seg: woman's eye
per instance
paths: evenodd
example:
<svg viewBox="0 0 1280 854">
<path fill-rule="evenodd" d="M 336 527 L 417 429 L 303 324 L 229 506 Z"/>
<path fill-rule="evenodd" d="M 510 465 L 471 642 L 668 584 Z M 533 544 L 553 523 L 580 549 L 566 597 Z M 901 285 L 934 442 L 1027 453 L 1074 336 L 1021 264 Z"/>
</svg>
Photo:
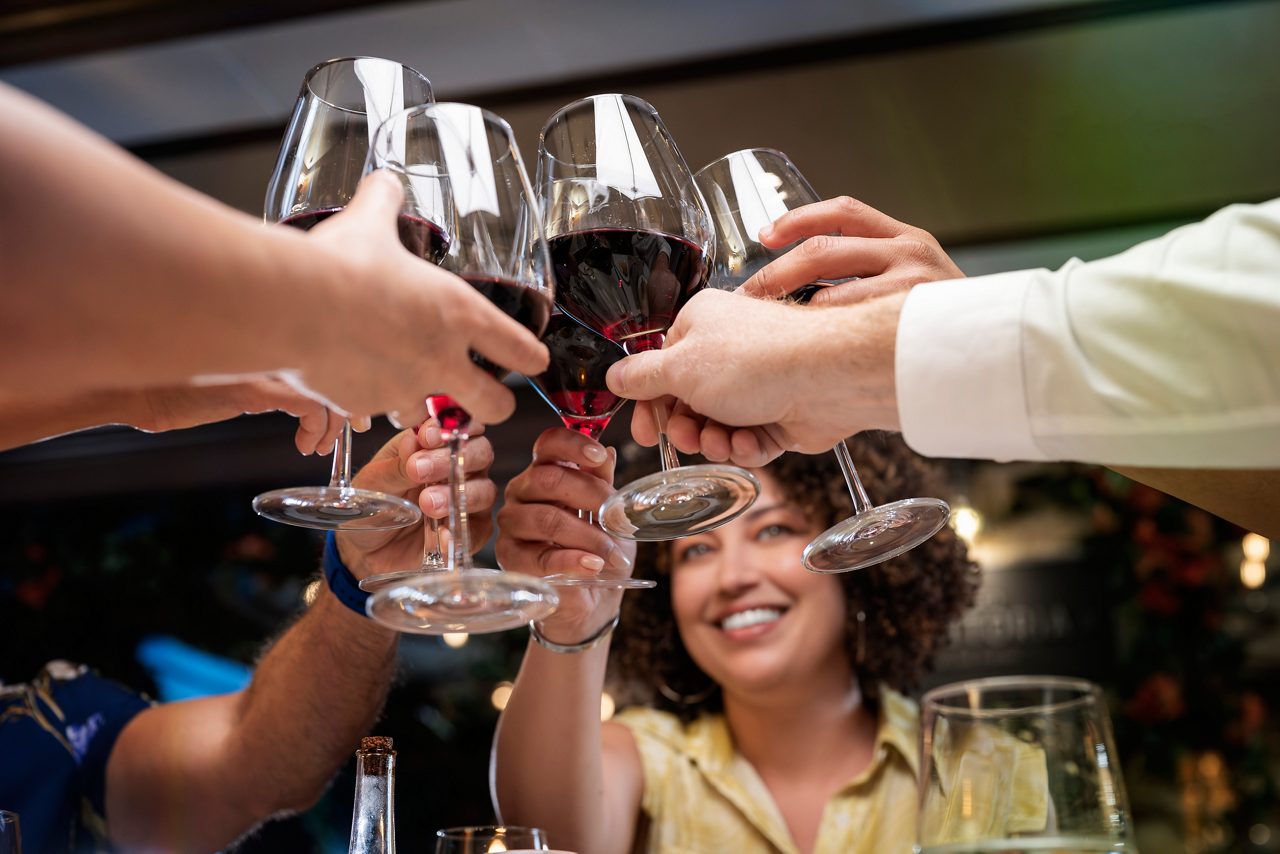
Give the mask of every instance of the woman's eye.
<svg viewBox="0 0 1280 854">
<path fill-rule="evenodd" d="M 711 549 L 708 545 L 700 543 L 694 543 L 686 546 L 677 554 L 677 563 L 687 562 L 698 558 L 710 553 Z"/>
<path fill-rule="evenodd" d="M 769 525 L 761 529 L 757 534 L 757 538 L 762 540 L 794 535 L 796 532 L 791 526 L 779 523 Z"/>
</svg>

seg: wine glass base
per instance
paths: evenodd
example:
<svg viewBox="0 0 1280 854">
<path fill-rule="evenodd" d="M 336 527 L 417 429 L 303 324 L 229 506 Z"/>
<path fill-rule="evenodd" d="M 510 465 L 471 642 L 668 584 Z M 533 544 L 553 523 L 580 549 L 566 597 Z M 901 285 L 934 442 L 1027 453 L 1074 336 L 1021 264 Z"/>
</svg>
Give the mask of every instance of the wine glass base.
<svg viewBox="0 0 1280 854">
<path fill-rule="evenodd" d="M 418 523 L 423 518 L 420 509 L 411 502 L 393 495 L 370 490 L 330 487 L 299 487 L 275 490 L 258 495 L 253 499 L 253 508 L 260 515 L 274 521 L 295 526 L 322 530 L 365 531 L 398 529 Z"/>
<path fill-rule="evenodd" d="M 363 591 L 371 593 L 384 588 L 422 575 L 436 572 L 445 571 L 448 567 L 443 563 L 438 564 L 424 564 L 414 569 L 381 573 L 363 578 L 358 581 L 358 587 Z"/>
<path fill-rule="evenodd" d="M 598 516 L 599 525 L 614 536 L 641 541 L 666 541 L 712 530 L 734 519 L 754 503 L 760 492 L 759 481 L 750 472 L 735 466 L 706 464 L 680 467 L 656 473 L 634 481 L 601 504 Z"/>
<path fill-rule="evenodd" d="M 431 635 L 450 633 L 483 634 L 517 628 L 548 616 L 559 604 L 558 596 L 549 584 L 534 576 L 483 569 L 474 569 L 459 573 L 448 571 L 420 574 L 399 584 L 387 586 L 372 594 L 366 605 L 367 614 L 380 624 L 400 632 Z"/>
<path fill-rule="evenodd" d="M 816 573 L 841 573 L 865 568 L 897 556 L 919 545 L 937 533 L 949 521 L 950 511 L 946 502 L 935 498 L 910 498 L 878 506 L 844 520 L 821 534 L 806 546 L 802 556 L 804 567 Z"/>
<path fill-rule="evenodd" d="M 585 588 L 622 590 L 631 589 L 651 589 L 657 586 L 657 582 L 650 579 L 641 579 L 611 574 L 606 571 L 596 575 L 561 573 L 543 576 L 543 580 L 554 587 L 575 588 Z"/>
</svg>

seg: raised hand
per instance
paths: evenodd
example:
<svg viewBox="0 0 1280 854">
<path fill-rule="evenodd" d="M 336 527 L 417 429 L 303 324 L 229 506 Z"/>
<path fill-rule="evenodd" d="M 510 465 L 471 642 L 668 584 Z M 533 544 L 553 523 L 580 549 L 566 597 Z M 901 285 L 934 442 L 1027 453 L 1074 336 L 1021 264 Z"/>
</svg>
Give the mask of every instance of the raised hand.
<svg viewBox="0 0 1280 854">
<path fill-rule="evenodd" d="M 609 388 L 620 396 L 643 401 L 672 395 L 723 433 L 711 453 L 727 453 L 736 464 L 755 466 L 788 450 L 814 453 L 830 449 L 842 438 L 865 429 L 898 429 L 893 367 L 894 337 L 905 292 L 849 306 L 820 309 L 746 297 L 740 293 L 705 291 L 690 299 L 677 317 L 662 350 L 631 355 L 609 370 Z M 690 416 L 680 428 L 682 445 L 700 444 L 706 423 Z M 642 414 L 633 419 L 633 434 L 643 444 L 656 440 L 651 421 Z"/>
<path fill-rule="evenodd" d="M 810 306 L 828 306 L 848 304 L 908 289 L 923 282 L 964 277 L 931 233 L 898 221 L 857 200 L 844 196 L 792 209 L 759 232 L 761 243 L 775 250 L 797 241 L 804 242 L 763 268 L 740 287 L 740 292 L 756 297 L 781 298 L 805 286 L 821 280 L 856 279 L 818 290 L 809 301 Z"/>
<path fill-rule="evenodd" d="M 356 475 L 352 482 L 355 487 L 387 493 L 415 501 L 426 516 L 435 519 L 447 518 L 449 453 L 436 422 L 428 421 L 415 430 L 405 430 L 388 441 Z M 418 568 L 422 561 L 425 539 L 432 535 L 421 524 L 412 527 L 382 531 L 338 532 L 337 541 L 342 559 L 358 579 L 377 574 Z M 494 457 L 492 444 L 481 435 L 484 429 L 478 428 L 468 445 L 466 462 L 470 528 L 473 547 L 477 550 L 488 540 L 493 530 L 492 509 L 496 499 L 496 484 L 487 476 Z"/>
<path fill-rule="evenodd" d="M 400 243 L 395 225 L 402 201 L 402 188 L 396 179 L 379 171 L 366 176 L 348 207 L 305 233 L 282 230 L 281 238 L 306 242 L 322 264 L 342 273 L 334 288 L 318 289 L 316 310 L 328 318 L 312 325 L 314 344 L 298 371 L 286 375 L 314 395 L 355 416 L 394 411 L 400 423 L 418 423 L 426 417 L 425 398 L 432 393 L 448 393 L 479 422 L 491 423 L 507 419 L 516 405 L 511 392 L 471 360 L 472 351 L 502 367 L 525 374 L 539 374 L 548 364 L 547 350 L 533 334 L 493 305 L 462 279 L 412 255 Z"/>
<path fill-rule="evenodd" d="M 599 527 L 577 516 L 579 510 L 595 511 L 614 490 L 612 484 L 617 454 L 584 436 L 564 428 L 550 428 L 536 440 L 531 465 L 509 482 L 498 518 L 497 557 L 503 569 L 537 575 L 597 573 L 606 567 L 629 574 L 634 562 L 635 542 L 615 540 Z M 540 621 L 540 626 L 557 637 L 572 638 L 590 634 L 617 611 L 623 591 L 592 588 L 561 588 L 559 610 Z"/>
</svg>

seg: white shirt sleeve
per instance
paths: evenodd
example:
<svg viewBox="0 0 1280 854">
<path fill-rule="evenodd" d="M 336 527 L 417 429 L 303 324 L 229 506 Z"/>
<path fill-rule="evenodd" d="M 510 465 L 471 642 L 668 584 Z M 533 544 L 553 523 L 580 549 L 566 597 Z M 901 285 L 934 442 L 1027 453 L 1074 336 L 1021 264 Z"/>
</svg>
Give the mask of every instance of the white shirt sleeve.
<svg viewBox="0 0 1280 854">
<path fill-rule="evenodd" d="M 929 456 L 1013 460 L 1060 460 L 1157 467 L 1280 468 L 1280 199 L 1258 205 L 1237 205 L 1113 257 L 1089 263 L 1073 261 L 1057 271 L 1033 270 L 920 285 L 913 289 L 903 307 L 896 342 L 897 397 L 904 438 L 916 451 Z"/>
</svg>

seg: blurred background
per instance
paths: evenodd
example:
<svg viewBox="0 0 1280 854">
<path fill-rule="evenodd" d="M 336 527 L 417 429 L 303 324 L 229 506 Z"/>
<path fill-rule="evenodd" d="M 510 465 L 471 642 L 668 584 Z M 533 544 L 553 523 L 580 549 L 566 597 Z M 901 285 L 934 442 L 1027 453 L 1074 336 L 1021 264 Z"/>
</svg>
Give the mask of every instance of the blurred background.
<svg viewBox="0 0 1280 854">
<path fill-rule="evenodd" d="M 257 216 L 283 127 L 305 70 L 328 57 L 366 53 L 403 61 L 428 74 L 440 99 L 476 102 L 509 119 L 529 160 L 543 120 L 566 101 L 597 92 L 633 92 L 657 106 L 693 168 L 737 148 L 766 145 L 786 151 L 823 195 L 849 194 L 934 233 L 969 275 L 1103 256 L 1230 204 L 1280 196 L 1280 3 L 1275 0 L 861 0 L 854 2 L 499 0 L 224 2 L 200 5 L 170 0 L 9 0 L 0 6 L 0 79 L 50 102 L 179 180 Z M 1269 712 L 1280 703 L 1280 609 L 1269 542 L 1105 470 L 1082 466 L 1008 465 L 947 462 L 957 526 L 987 571 L 978 604 L 957 630 L 930 683 L 981 674 L 1046 672 L 1088 676 L 1107 688 L 1143 852 L 1280 852 L 1280 729 Z M 25 681 L 52 657 L 80 661 L 161 699 L 239 688 L 257 652 L 297 611 L 318 564 L 319 538 L 255 518 L 248 502 L 261 489 L 326 481 L 329 462 L 293 452 L 291 418 L 263 415 L 170 435 L 107 427 L 0 454 L 0 681 Z M 494 721 L 524 645 L 523 632 L 482 638 L 405 638 L 400 678 L 378 731 L 398 740 L 401 844 L 421 848 L 434 827 L 491 821 L 486 758 Z M 311 813 L 266 827 L 240 850 L 342 851 L 350 823 L 352 772 L 349 766 Z M 527 464 L 533 438 L 557 419 L 518 377 L 519 413 L 489 433 L 499 453 L 493 475 L 501 484 Z M 357 439 L 357 457 L 370 455 L 393 431 L 384 423 Z M 625 440 L 625 413 L 606 438 Z"/>
</svg>

